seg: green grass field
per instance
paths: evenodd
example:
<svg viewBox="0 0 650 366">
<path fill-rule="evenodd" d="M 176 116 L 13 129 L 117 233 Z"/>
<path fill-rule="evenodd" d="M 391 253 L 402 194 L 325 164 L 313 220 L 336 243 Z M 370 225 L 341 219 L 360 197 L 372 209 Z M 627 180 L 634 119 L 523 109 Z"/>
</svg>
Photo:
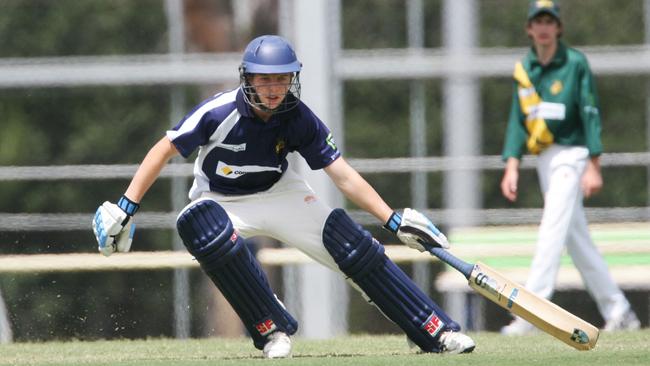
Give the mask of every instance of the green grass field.
<svg viewBox="0 0 650 366">
<path fill-rule="evenodd" d="M 361 336 L 343 337 L 330 340 L 318 340 L 294 339 L 294 358 L 279 360 L 265 360 L 247 339 L 223 339 L 177 340 L 167 339 L 72 342 L 17 343 L 0 346 L 0 365 L 123 365 L 154 366 L 225 365 L 277 364 L 296 365 L 466 365 L 519 365 L 587 365 L 591 366 L 630 365 L 650 365 L 650 328 L 642 331 L 601 334 L 597 347 L 591 351 L 576 351 L 544 333 L 514 338 L 506 337 L 493 333 L 470 333 L 478 344 L 473 354 L 456 355 L 418 354 L 409 350 L 403 336 Z"/>
</svg>

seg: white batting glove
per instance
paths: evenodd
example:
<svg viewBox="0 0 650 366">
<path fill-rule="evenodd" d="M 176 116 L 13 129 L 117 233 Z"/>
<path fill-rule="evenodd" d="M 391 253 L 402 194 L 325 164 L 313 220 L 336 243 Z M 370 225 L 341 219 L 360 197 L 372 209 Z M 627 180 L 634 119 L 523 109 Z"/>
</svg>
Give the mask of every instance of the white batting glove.
<svg viewBox="0 0 650 366">
<path fill-rule="evenodd" d="M 441 247 L 447 250 L 450 246 L 446 237 L 429 219 L 419 212 L 413 209 L 405 208 L 402 217 L 395 211 L 384 226 L 388 230 L 396 234 L 403 243 L 412 248 L 423 252 L 427 250 L 424 244 L 431 246 Z"/>
<path fill-rule="evenodd" d="M 108 257 L 115 252 L 128 252 L 130 249 L 135 229 L 135 225 L 133 222 L 133 216 L 139 207 L 139 205 L 122 195 L 117 204 L 106 201 L 97 209 L 92 223 L 93 231 L 97 240 L 99 252 Z"/>
</svg>

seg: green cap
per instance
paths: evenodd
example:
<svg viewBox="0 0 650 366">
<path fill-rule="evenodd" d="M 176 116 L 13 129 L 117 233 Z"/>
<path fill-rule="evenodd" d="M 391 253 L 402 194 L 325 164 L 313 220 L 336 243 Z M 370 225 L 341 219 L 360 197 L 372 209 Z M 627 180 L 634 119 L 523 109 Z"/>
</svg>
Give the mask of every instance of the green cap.
<svg viewBox="0 0 650 366">
<path fill-rule="evenodd" d="M 551 15 L 560 21 L 559 6 L 556 1 L 550 0 L 532 0 L 529 5 L 528 16 L 529 21 L 538 15 L 542 13 L 546 13 Z"/>
</svg>

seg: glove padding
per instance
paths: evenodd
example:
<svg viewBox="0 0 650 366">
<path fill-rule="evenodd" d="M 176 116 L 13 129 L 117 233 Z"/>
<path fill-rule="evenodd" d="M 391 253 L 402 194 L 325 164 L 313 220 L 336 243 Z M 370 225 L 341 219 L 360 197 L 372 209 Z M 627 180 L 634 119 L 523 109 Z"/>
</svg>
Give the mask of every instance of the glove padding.
<svg viewBox="0 0 650 366">
<path fill-rule="evenodd" d="M 128 252 L 130 249 L 135 229 L 132 216 L 128 214 L 117 205 L 113 203 L 106 201 L 97 209 L 92 223 L 93 231 L 99 245 L 97 250 L 105 256 L 109 256 L 115 252 Z"/>
<path fill-rule="evenodd" d="M 416 249 L 422 252 L 428 251 L 423 244 L 427 244 L 430 246 L 437 246 L 446 249 L 450 247 L 449 243 L 445 235 L 426 217 L 421 213 L 413 209 L 405 208 L 403 214 L 396 232 L 397 237 L 405 244 L 412 248 Z M 388 224 L 392 221 L 399 220 L 399 218 L 391 217 Z"/>
</svg>

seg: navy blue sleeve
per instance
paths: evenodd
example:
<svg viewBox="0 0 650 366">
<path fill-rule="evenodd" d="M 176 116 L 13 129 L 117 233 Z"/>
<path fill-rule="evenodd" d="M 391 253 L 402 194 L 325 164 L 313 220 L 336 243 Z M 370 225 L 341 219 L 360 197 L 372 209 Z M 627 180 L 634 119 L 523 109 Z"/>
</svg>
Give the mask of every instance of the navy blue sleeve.
<svg viewBox="0 0 650 366">
<path fill-rule="evenodd" d="M 203 102 L 197 106 L 180 121 L 179 123 L 166 133 L 167 136 L 175 146 L 182 156 L 186 158 L 201 145 L 205 145 L 209 140 L 210 136 L 215 130 L 219 123 L 218 116 L 214 109 L 218 101 L 212 98 Z"/>
<path fill-rule="evenodd" d="M 332 135 L 329 129 L 310 109 L 305 106 L 301 110 L 299 123 L 300 127 L 305 129 L 300 146 L 298 151 L 308 164 L 312 170 L 317 170 L 326 167 L 342 155 L 333 140 Z"/>
<path fill-rule="evenodd" d="M 195 149 L 207 142 L 208 135 L 205 132 L 206 123 L 199 123 L 188 129 L 183 128 L 183 120 L 179 124 L 167 132 L 167 136 L 175 146 L 181 155 L 186 158 L 190 156 Z M 205 117 L 200 120 L 205 122 Z"/>
</svg>

